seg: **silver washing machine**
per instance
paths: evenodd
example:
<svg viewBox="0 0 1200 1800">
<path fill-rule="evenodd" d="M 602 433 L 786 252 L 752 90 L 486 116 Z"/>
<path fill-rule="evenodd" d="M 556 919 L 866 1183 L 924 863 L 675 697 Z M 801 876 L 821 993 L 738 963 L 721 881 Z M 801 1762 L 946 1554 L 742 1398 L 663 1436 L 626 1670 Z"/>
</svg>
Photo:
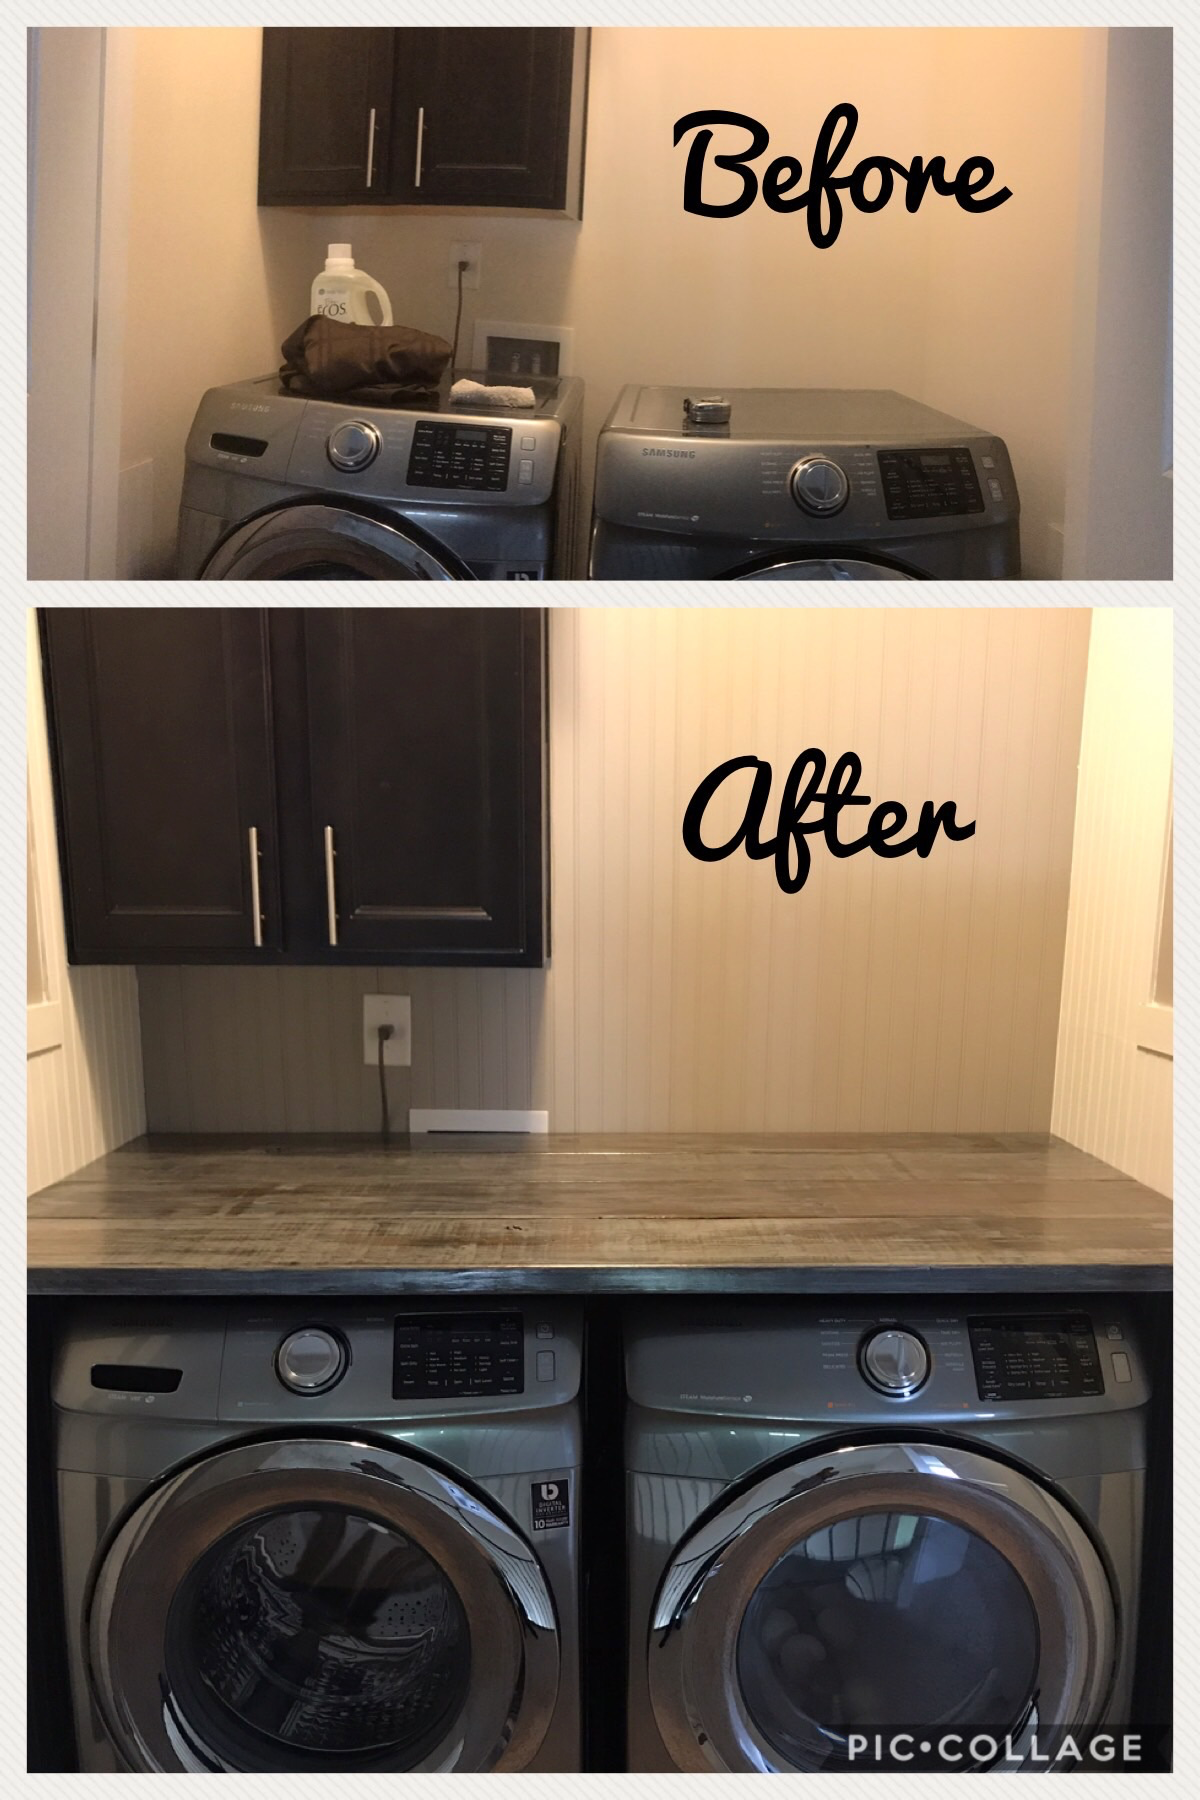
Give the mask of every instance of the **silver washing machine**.
<svg viewBox="0 0 1200 1800">
<path fill-rule="evenodd" d="M 627 1478 L 630 1573 L 629 1769 L 633 1771 L 823 1772 L 887 1768 L 949 1772 L 983 1768 L 1039 1771 L 1072 1754 L 1067 1735 L 1128 1722 L 1141 1552 L 1147 1382 L 1129 1318 L 1108 1301 L 1012 1305 L 990 1298 L 968 1305 L 691 1305 L 635 1315 L 627 1335 Z"/>
<path fill-rule="evenodd" d="M 81 1314 L 60 1343 L 53 1382 L 62 1558 L 74 1714 L 82 1772 L 215 1772 L 576 1771 L 580 1765 L 578 1624 L 581 1317 L 567 1305 L 452 1310 L 431 1304 L 242 1302 L 228 1308 L 148 1303 Z"/>
<path fill-rule="evenodd" d="M 583 383 L 576 378 L 531 378 L 535 407 L 467 409 L 450 403 L 448 377 L 437 399 L 419 408 L 355 405 L 290 395 L 273 375 L 209 390 L 203 397 L 189 435 L 180 513 L 177 574 L 186 579 L 472 579 L 531 580 L 572 577 L 580 573 L 579 458 Z"/>
<path fill-rule="evenodd" d="M 721 391 L 657 386 L 626 386 L 599 434 L 590 563 L 590 577 L 620 579 L 859 580 L 1016 578 L 1020 574 L 1019 499 L 1008 451 L 999 437 L 891 391 L 822 389 L 733 389 Z"/>
</svg>

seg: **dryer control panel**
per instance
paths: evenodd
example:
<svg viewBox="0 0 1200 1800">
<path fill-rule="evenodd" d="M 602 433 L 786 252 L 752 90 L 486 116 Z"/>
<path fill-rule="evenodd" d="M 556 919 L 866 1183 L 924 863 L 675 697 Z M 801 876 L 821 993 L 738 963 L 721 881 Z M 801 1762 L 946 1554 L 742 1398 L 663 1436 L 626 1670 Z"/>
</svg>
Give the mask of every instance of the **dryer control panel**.
<svg viewBox="0 0 1200 1800">
<path fill-rule="evenodd" d="M 1084 1313 L 1058 1316 L 973 1316 L 967 1322 L 979 1398 L 986 1401 L 1058 1399 L 1104 1395 L 1105 1387 L 1091 1321 Z"/>
<path fill-rule="evenodd" d="M 878 451 L 878 461 L 885 504 L 889 520 L 908 520 L 956 516 L 985 511 L 970 448 L 962 445 L 943 447 L 922 447 Z M 988 457 L 988 466 L 994 466 L 994 458 Z"/>
<path fill-rule="evenodd" d="M 899 1296 L 881 1303 L 731 1306 L 713 1298 L 705 1308 L 682 1302 L 665 1317 L 649 1307 L 631 1323 L 625 1354 L 630 1396 L 637 1405 L 679 1413 L 812 1421 L 826 1426 L 907 1424 L 961 1425 L 970 1420 L 1030 1420 L 1119 1411 L 1144 1405 L 1150 1392 L 1134 1319 L 1119 1302 L 1090 1296 L 1086 1308 L 1060 1294 L 1015 1303 L 998 1294 L 946 1305 Z"/>
</svg>

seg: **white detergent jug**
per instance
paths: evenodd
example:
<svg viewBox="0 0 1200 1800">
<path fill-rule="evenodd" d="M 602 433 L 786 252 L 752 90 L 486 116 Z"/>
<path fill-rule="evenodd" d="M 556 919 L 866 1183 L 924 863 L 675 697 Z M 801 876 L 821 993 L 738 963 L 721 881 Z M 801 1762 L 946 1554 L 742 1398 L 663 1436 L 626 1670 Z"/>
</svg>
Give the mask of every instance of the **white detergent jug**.
<svg viewBox="0 0 1200 1800">
<path fill-rule="evenodd" d="M 384 288 L 364 271 L 356 269 L 350 244 L 330 244 L 328 248 L 324 271 L 318 274 L 312 285 L 310 312 L 349 323 L 391 326 L 393 322 L 390 300 Z M 367 296 L 371 292 L 376 296 L 382 312 L 382 320 L 376 320 L 368 308 Z"/>
</svg>

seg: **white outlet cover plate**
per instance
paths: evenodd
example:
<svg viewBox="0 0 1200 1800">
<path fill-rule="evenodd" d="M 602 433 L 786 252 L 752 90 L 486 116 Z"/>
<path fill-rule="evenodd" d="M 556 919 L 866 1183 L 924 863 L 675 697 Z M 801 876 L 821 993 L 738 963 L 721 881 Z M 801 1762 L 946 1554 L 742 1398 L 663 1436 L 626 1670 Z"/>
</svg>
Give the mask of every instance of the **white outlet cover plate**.
<svg viewBox="0 0 1200 1800">
<path fill-rule="evenodd" d="M 384 1066 L 411 1066 L 411 1001 L 408 996 L 368 995 L 363 996 L 363 1060 L 366 1065 L 378 1067 L 378 1026 L 389 1024 L 393 1026 L 393 1036 L 384 1042 Z"/>
<path fill-rule="evenodd" d="M 482 254 L 482 244 L 478 242 L 458 242 L 451 245 L 447 281 L 448 287 L 456 290 L 458 283 L 458 263 L 464 260 L 471 265 L 463 274 L 463 290 L 473 289 L 478 290 L 480 285 Z"/>
</svg>

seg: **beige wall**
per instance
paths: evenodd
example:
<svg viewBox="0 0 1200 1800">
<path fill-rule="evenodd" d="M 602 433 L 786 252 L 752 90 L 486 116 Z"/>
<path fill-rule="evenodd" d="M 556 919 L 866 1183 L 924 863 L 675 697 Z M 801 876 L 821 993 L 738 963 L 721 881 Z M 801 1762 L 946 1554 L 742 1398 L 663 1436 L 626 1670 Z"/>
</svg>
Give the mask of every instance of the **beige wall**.
<svg viewBox="0 0 1200 1800">
<path fill-rule="evenodd" d="M 121 449 L 120 574 L 139 577 L 172 574 L 185 440 L 200 396 L 211 385 L 263 372 L 278 364 L 280 340 L 305 312 L 292 298 L 286 229 L 277 234 L 282 215 L 256 209 L 261 32 L 250 28 L 170 28 L 131 29 L 132 88 L 130 216 Z"/>
<path fill-rule="evenodd" d="M 163 1130 L 373 1130 L 379 1113 L 374 1077 L 361 1061 L 361 993 L 379 990 L 412 994 L 415 1066 L 394 1085 L 398 1105 L 549 1108 L 551 1130 L 1046 1130 L 1049 1126 L 1088 625 L 1085 610 L 583 610 L 551 613 L 552 967 L 543 971 L 143 969 L 139 972 L 149 1120 Z M 696 863 L 681 847 L 680 823 L 688 795 L 706 772 L 730 755 L 752 753 L 774 762 L 777 794 L 791 760 L 809 744 L 862 757 L 865 792 L 909 805 L 952 799 L 979 827 L 973 839 L 887 862 L 867 853 L 838 861 L 819 848 L 805 889 L 785 897 L 766 862 Z"/>
<path fill-rule="evenodd" d="M 1152 998 L 1170 815 L 1172 740 L 1172 617 L 1169 609 L 1098 610 L 1094 615 L 1088 669 L 1053 1115 L 1054 1132 L 1164 1193 L 1172 1192 L 1172 1057 L 1138 1045 L 1147 1028 L 1143 1009 Z"/>
<path fill-rule="evenodd" d="M 67 968 L 36 626 L 32 611 L 27 619 L 28 771 L 32 876 L 27 904 L 39 927 L 44 980 L 36 984 L 54 1017 L 30 1019 L 30 1043 L 43 1045 L 27 1058 L 27 1191 L 35 1192 L 144 1130 L 145 1122 L 136 974 L 132 969 Z"/>
<path fill-rule="evenodd" d="M 446 278 L 450 243 L 467 238 L 483 243 L 482 287 L 464 306 L 464 342 L 475 316 L 574 326 L 576 370 L 588 383 L 588 450 L 620 386 L 628 380 L 728 385 L 892 386 L 1005 436 L 1012 452 L 1022 496 L 1027 575 L 1060 575 L 1080 163 L 1102 124 L 1084 84 L 1089 45 L 1100 33 L 1071 29 L 594 29 L 583 223 L 387 212 L 292 214 L 276 229 L 296 273 L 293 310 L 305 307 L 308 279 L 328 239 L 350 238 L 358 260 L 388 287 L 397 319 L 451 336 L 455 309 Z M 770 213 L 760 202 L 736 220 L 699 219 L 681 210 L 684 150 L 671 148 L 673 121 L 705 104 L 748 112 L 769 127 L 773 154 L 787 151 L 807 163 L 827 108 L 845 98 L 860 108 L 856 154 L 944 155 L 951 170 L 968 155 L 987 154 L 1015 197 L 994 212 L 976 217 L 932 196 L 913 217 L 898 200 L 871 217 L 848 211 L 837 245 L 816 251 L 798 218 Z"/>
</svg>

